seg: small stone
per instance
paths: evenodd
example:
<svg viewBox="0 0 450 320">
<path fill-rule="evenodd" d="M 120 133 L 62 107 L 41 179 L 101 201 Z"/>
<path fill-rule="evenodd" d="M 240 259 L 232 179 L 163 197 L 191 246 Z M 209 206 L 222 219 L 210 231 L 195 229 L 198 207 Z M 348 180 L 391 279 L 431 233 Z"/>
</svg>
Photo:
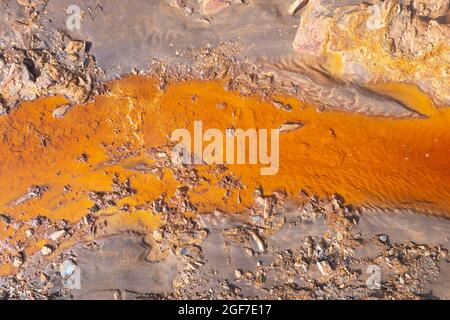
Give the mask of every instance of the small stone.
<svg viewBox="0 0 450 320">
<path fill-rule="evenodd" d="M 7 224 L 11 224 L 12 220 L 11 217 L 8 216 L 4 214 L 0 214 L 0 221 L 1 221 L 6 224 L 9 225 Z"/>
<path fill-rule="evenodd" d="M 13 263 L 14 267 L 18 268 L 19 267 L 24 263 L 24 261 L 23 256 L 16 256 L 14 259 Z"/>
<path fill-rule="evenodd" d="M 40 276 L 40 282 L 43 284 L 47 283 L 49 278 L 45 273 L 41 273 Z"/>
<path fill-rule="evenodd" d="M 388 240 L 388 236 L 385 234 L 381 234 L 380 236 L 379 234 L 379 238 L 381 242 L 386 243 Z"/>
<path fill-rule="evenodd" d="M 276 108 L 281 110 L 288 111 L 288 112 L 292 111 L 292 106 L 290 104 L 286 104 L 280 101 L 274 100 L 272 103 Z"/>
<path fill-rule="evenodd" d="M 36 232 L 32 229 L 27 229 L 25 232 L 27 238 L 28 238 L 32 237 L 35 233 Z"/>
<path fill-rule="evenodd" d="M 84 43 L 83 41 L 79 41 L 71 40 L 66 47 L 65 50 L 68 54 L 75 54 L 79 52 L 80 50 L 84 48 Z"/>
<path fill-rule="evenodd" d="M 48 246 L 49 245 L 44 245 L 41 250 L 41 254 L 45 256 L 46 256 L 50 255 L 53 251 L 52 247 Z"/>
<path fill-rule="evenodd" d="M 223 102 L 218 103 L 216 104 L 216 108 L 222 110 L 226 108 L 227 107 L 227 103 Z"/>
<path fill-rule="evenodd" d="M 201 6 L 200 7 L 200 11 L 202 15 L 209 16 L 216 14 L 222 10 L 230 6 L 230 1 L 226 0 L 204 0 L 200 2 Z"/>
<path fill-rule="evenodd" d="M 280 134 L 281 133 L 286 133 L 294 131 L 299 129 L 303 127 L 304 125 L 304 123 L 300 122 L 287 122 L 283 124 L 279 127 Z"/>
<path fill-rule="evenodd" d="M 321 262 L 317 262 L 317 266 L 322 275 L 327 275 L 331 272 L 331 268 L 327 261 L 319 261 Z"/>
<path fill-rule="evenodd" d="M 57 241 L 66 234 L 66 231 L 64 230 L 58 230 L 60 231 L 53 232 L 49 237 L 51 240 L 56 241 Z"/>
<path fill-rule="evenodd" d="M 264 240 L 260 234 L 256 231 L 252 230 L 249 230 L 249 232 L 251 236 L 255 242 L 260 252 L 264 252 L 266 250 L 267 246 Z"/>
<path fill-rule="evenodd" d="M 307 4 L 308 1 L 306 0 L 296 0 L 289 6 L 288 11 L 289 15 L 294 15 Z"/>
<path fill-rule="evenodd" d="M 159 230 L 154 230 L 153 233 L 153 237 L 156 242 L 161 242 L 163 239 L 163 235 L 161 231 Z"/>
<path fill-rule="evenodd" d="M 57 106 L 59 107 L 55 108 L 52 114 L 54 118 L 60 118 L 64 117 L 64 116 L 72 107 L 72 105 L 68 104 L 64 104 L 66 105 Z"/>
<path fill-rule="evenodd" d="M 243 274 L 242 270 L 238 269 L 235 270 L 235 275 L 237 279 L 241 278 Z"/>
</svg>

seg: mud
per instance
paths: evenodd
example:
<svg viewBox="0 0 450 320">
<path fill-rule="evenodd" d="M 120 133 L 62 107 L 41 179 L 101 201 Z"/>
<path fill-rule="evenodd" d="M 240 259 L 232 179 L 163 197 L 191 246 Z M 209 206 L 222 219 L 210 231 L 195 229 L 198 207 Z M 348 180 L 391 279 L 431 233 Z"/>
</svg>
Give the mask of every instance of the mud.
<svg viewBox="0 0 450 320">
<path fill-rule="evenodd" d="M 412 230 L 405 230 L 404 224 L 419 223 L 425 218 L 409 213 L 394 215 L 395 223 L 386 228 L 378 221 L 390 213 L 380 213 L 359 212 L 335 199 L 330 202 L 318 200 L 312 196 L 300 209 L 286 211 L 270 218 L 237 216 L 228 216 L 218 212 L 187 220 L 175 213 L 171 214 L 172 223 L 167 224 L 153 234 L 150 246 L 148 236 L 123 233 L 93 242 L 81 243 L 60 253 L 52 262 L 31 260 L 23 266 L 24 270 L 40 270 L 35 273 L 21 273 L 20 278 L 2 278 L 0 294 L 11 299 L 22 299 L 28 294 L 27 298 L 120 299 L 153 299 L 208 298 L 234 299 L 239 298 L 328 299 L 356 298 L 361 299 L 448 299 L 448 235 L 445 245 L 437 245 L 442 239 L 426 239 L 427 244 L 419 244 L 423 239 Z M 80 269 L 81 287 L 77 290 L 68 290 L 62 284 L 62 280 L 57 270 L 59 263 L 67 263 L 67 258 Z M 379 289 L 367 288 L 367 282 L 369 275 L 367 269 L 371 265 L 380 266 L 382 275 Z M 448 234 L 448 221 L 437 218 L 421 225 L 422 230 L 440 229 L 439 235 Z M 169 252 L 161 262 L 152 260 L 155 245 L 168 248 Z M 187 235 L 206 231 L 207 237 L 201 240 L 188 240 Z M 258 239 L 264 242 L 264 247 L 260 247 L 251 234 L 258 234 Z M 389 233 L 378 233 L 377 227 Z M 183 225 L 190 227 L 181 232 Z M 375 228 L 367 225 L 374 224 Z"/>
</svg>

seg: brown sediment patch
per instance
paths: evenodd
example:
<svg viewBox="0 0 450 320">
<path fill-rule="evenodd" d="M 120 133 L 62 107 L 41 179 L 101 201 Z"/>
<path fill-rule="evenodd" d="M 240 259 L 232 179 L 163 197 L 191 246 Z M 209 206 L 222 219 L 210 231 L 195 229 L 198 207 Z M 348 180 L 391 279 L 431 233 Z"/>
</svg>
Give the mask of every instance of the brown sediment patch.
<svg viewBox="0 0 450 320">
<path fill-rule="evenodd" d="M 184 127 L 192 132 L 194 121 L 202 120 L 204 129 L 217 128 L 224 132 L 228 128 L 278 128 L 285 122 L 297 122 L 305 124 L 300 129 L 280 135 L 280 170 L 276 176 L 260 176 L 260 165 L 229 165 L 227 171 L 222 173 L 214 172 L 206 165 L 196 166 L 197 176 L 204 177 L 192 185 L 187 194 L 198 212 L 207 212 L 217 208 L 228 212 L 243 212 L 252 205 L 254 190 L 261 185 L 266 193 L 283 188 L 294 201 L 301 189 L 325 197 L 337 193 L 354 205 L 405 208 L 446 216 L 450 216 L 450 151 L 449 108 L 415 107 L 430 116 L 426 119 L 400 119 L 378 118 L 342 112 L 319 112 L 291 97 L 276 97 L 276 101 L 292 106 L 290 112 L 253 96 L 245 97 L 236 92 L 225 91 L 221 81 L 202 82 L 194 81 L 170 83 L 165 91 L 159 91 L 154 80 L 138 76 L 130 76 L 111 84 L 111 93 L 97 97 L 95 102 L 73 108 L 62 118 L 53 117 L 53 110 L 67 102 L 63 97 L 51 97 L 23 103 L 9 115 L 0 118 L 1 143 L 0 178 L 3 187 L 0 197 L 3 212 L 17 219 L 28 220 L 41 214 L 53 220 L 63 219 L 74 223 L 90 212 L 99 215 L 114 215 L 107 223 L 109 229 L 120 232 L 127 229 L 125 225 L 144 233 L 159 224 L 159 217 L 152 214 L 150 203 L 165 193 L 168 200 L 174 196 L 178 187 L 184 185 L 169 166 L 159 169 L 155 165 L 155 158 L 148 153 L 151 148 L 170 150 L 167 146 L 172 130 Z M 231 173 L 242 184 L 242 188 L 230 187 L 229 193 L 219 181 Z M 32 186 L 43 186 L 46 190 L 17 204 L 18 199 L 30 192 Z M 114 190 L 114 179 L 122 183 L 128 179 L 133 193 Z M 94 197 L 98 203 L 93 201 L 92 192 L 105 192 Z M 8 233 L 1 231 L 1 239 L 7 238 Z"/>
</svg>

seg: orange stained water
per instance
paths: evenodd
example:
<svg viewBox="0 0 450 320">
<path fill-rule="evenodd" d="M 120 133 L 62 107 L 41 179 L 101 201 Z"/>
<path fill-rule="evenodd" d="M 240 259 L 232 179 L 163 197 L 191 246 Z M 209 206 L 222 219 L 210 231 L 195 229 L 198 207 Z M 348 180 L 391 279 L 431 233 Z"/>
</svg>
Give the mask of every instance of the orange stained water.
<svg viewBox="0 0 450 320">
<path fill-rule="evenodd" d="M 235 92 L 224 91 L 222 82 L 201 82 L 195 81 L 171 83 L 165 91 L 159 91 L 151 78 L 131 76 L 112 83 L 110 93 L 97 97 L 95 102 L 74 107 L 62 118 L 53 118 L 52 111 L 67 101 L 61 97 L 51 97 L 23 103 L 9 115 L 0 118 L 0 151 L 1 211 L 21 220 L 28 220 L 38 215 L 75 222 L 85 215 L 94 203 L 88 197 L 88 191 L 111 191 L 111 183 L 115 173 L 123 180 L 130 177 L 132 188 L 138 192 L 118 201 L 117 206 L 97 213 L 111 217 L 120 231 L 135 223 L 142 232 L 150 230 L 159 224 L 159 218 L 151 213 L 140 210 L 125 214 L 117 214 L 117 207 L 128 204 L 131 208 L 155 199 L 165 192 L 171 197 L 179 185 L 168 168 L 161 179 L 150 173 L 141 173 L 130 169 L 137 163 L 153 163 L 146 150 L 166 145 L 173 130 L 184 127 L 192 132 L 194 121 L 203 121 L 203 129 L 216 128 L 224 132 L 226 128 L 277 128 L 286 121 L 301 121 L 306 125 L 298 130 L 280 135 L 280 168 L 278 174 L 271 176 L 260 176 L 260 165 L 228 165 L 229 169 L 245 186 L 238 196 L 235 191 L 229 199 L 224 199 L 224 190 L 217 185 L 219 177 L 212 174 L 205 165 L 198 166 L 199 174 L 210 180 L 189 191 L 189 197 L 201 213 L 217 208 L 231 213 L 245 211 L 253 201 L 253 191 L 261 185 L 266 193 L 282 189 L 295 199 L 301 189 L 325 197 L 337 193 L 344 197 L 347 203 L 388 208 L 409 208 L 428 213 L 450 216 L 450 108 L 435 109 L 421 98 L 415 107 L 414 100 L 404 102 L 430 116 L 426 119 L 400 119 L 378 118 L 341 112 L 319 112 L 291 97 L 276 97 L 294 108 L 291 112 L 278 109 L 256 97 L 244 97 Z M 34 198 L 19 205 L 11 205 L 33 185 L 47 185 L 49 190 L 39 198 Z M 131 150 L 135 153 L 113 163 L 107 161 L 121 153 L 121 149 Z M 0 224 L 0 238 L 6 238 L 6 229 Z M 217 103 L 226 103 L 226 108 L 218 110 Z M 87 155 L 87 161 L 78 161 L 82 154 Z M 64 186 L 70 186 L 71 192 L 64 192 Z"/>
</svg>

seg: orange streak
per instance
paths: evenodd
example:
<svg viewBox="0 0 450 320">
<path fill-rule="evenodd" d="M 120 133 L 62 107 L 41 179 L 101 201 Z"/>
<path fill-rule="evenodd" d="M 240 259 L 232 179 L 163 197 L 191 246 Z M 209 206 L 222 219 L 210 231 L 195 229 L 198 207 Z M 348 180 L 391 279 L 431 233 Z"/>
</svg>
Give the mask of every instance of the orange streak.
<svg viewBox="0 0 450 320">
<path fill-rule="evenodd" d="M 450 109 L 435 109 L 428 119 L 397 119 L 377 118 L 341 112 L 320 112 L 289 97 L 276 98 L 292 105 L 292 112 L 280 110 L 256 97 L 242 97 L 238 93 L 225 91 L 221 82 L 191 82 L 173 83 L 163 92 L 156 89 L 154 81 L 145 77 L 131 76 L 112 83 L 110 93 L 97 98 L 95 102 L 75 107 L 62 118 L 53 118 L 52 113 L 56 107 L 67 102 L 61 97 L 51 97 L 24 103 L 9 115 L 0 118 L 0 154 L 0 179 L 2 186 L 0 197 L 2 211 L 23 220 L 41 215 L 73 222 L 85 215 L 92 204 L 87 195 L 89 190 L 110 191 L 113 174 L 118 173 L 122 180 L 128 177 L 137 193 L 119 201 L 135 206 L 154 199 L 164 192 L 172 196 L 178 184 L 167 169 L 162 181 L 152 174 L 139 173 L 129 169 L 131 163 L 152 162 L 145 152 L 148 148 L 166 145 L 171 132 L 179 127 L 193 130 L 193 121 L 202 120 L 204 130 L 215 127 L 225 133 L 225 128 L 277 128 L 286 121 L 302 121 L 306 126 L 296 131 L 280 135 L 280 170 L 276 176 L 260 176 L 260 165 L 230 165 L 229 169 L 246 187 L 241 193 L 242 203 L 238 205 L 236 193 L 227 201 L 223 200 L 224 190 L 216 186 L 217 179 L 207 172 L 207 166 L 199 166 L 200 174 L 212 180 L 210 186 L 203 184 L 189 193 L 192 200 L 201 212 L 218 208 L 231 212 L 239 212 L 251 205 L 253 190 L 261 184 L 267 193 L 276 189 L 285 189 L 294 200 L 300 189 L 325 197 L 338 192 L 349 204 L 385 207 L 411 208 L 425 212 L 450 216 Z M 46 185 L 50 188 L 43 196 L 13 207 L 9 204 L 27 191 L 29 185 Z M 114 164 L 105 164 L 115 149 L 125 145 L 138 152 L 135 156 Z M 137 219 L 141 224 L 158 225 L 158 218 L 143 219 L 140 211 Z M 83 153 L 88 155 L 88 162 L 81 162 L 76 159 Z M 228 106 L 222 111 L 215 106 L 224 101 Z M 70 185 L 72 192 L 64 192 L 64 185 Z M 115 220 L 129 223 L 129 218 Z M 1 238 L 7 237 L 1 228 Z M 199 99 L 191 99 L 194 93 Z"/>
</svg>

